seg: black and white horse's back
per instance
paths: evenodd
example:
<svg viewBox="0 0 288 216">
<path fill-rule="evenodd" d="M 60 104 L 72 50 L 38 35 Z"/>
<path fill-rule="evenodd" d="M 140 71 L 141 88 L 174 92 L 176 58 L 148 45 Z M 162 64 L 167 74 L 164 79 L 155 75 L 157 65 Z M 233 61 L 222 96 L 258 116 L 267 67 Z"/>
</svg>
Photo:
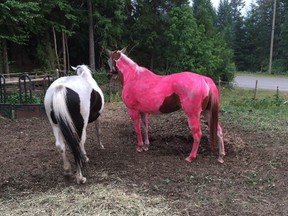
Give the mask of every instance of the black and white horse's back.
<svg viewBox="0 0 288 216">
<path fill-rule="evenodd" d="M 86 132 L 87 124 L 96 120 L 96 129 L 99 145 L 104 148 L 100 140 L 99 135 L 100 130 L 99 125 L 98 118 L 103 110 L 104 106 L 104 97 L 101 90 L 92 76 L 91 72 L 88 67 L 84 65 L 81 65 L 74 68 L 78 75 L 66 77 L 62 77 L 53 82 L 46 92 L 44 102 L 47 115 L 52 127 L 56 142 L 56 146 L 63 157 L 64 174 L 71 175 L 71 166 L 66 155 L 65 142 L 69 147 L 74 157 L 77 167 L 77 171 L 76 175 L 77 183 L 85 183 L 86 179 L 82 174 L 82 169 L 84 165 L 88 160 L 84 146 L 86 139 Z"/>
</svg>

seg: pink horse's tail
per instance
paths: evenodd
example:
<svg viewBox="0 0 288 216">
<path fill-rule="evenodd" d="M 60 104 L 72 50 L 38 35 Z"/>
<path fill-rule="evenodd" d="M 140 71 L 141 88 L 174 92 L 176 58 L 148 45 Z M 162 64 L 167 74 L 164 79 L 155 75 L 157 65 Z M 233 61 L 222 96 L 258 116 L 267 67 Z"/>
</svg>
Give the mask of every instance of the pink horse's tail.
<svg viewBox="0 0 288 216">
<path fill-rule="evenodd" d="M 210 146 L 213 151 L 215 150 L 217 141 L 218 120 L 219 114 L 219 97 L 218 90 L 216 86 L 212 80 L 209 80 L 208 84 L 210 87 L 210 105 L 211 103 L 210 110 L 210 122 L 209 126 L 210 136 Z"/>
</svg>

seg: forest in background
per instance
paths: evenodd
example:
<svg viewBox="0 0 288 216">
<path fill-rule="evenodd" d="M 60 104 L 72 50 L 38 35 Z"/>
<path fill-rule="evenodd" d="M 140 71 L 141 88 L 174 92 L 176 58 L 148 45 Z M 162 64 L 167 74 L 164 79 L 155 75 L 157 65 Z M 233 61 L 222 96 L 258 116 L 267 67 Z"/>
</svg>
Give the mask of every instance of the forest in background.
<svg viewBox="0 0 288 216">
<path fill-rule="evenodd" d="M 219 7 L 214 9 L 210 0 L 139 0 L 7 0 L 0 3 L 0 73 L 8 74 L 13 72 L 36 71 L 48 71 L 57 69 L 66 70 L 72 65 L 85 64 L 90 66 L 92 70 L 103 70 L 107 65 L 106 49 L 120 49 L 127 47 L 128 55 L 140 65 L 144 66 L 160 74 L 164 74 L 187 70 L 207 75 L 216 79 L 220 78 L 227 81 L 233 80 L 234 71 L 248 71 L 255 72 L 268 70 L 274 0 L 258 0 L 250 6 L 246 14 L 240 13 L 245 4 L 245 0 L 220 0 Z M 277 0 L 272 73 L 288 73 L 288 0 Z"/>
</svg>

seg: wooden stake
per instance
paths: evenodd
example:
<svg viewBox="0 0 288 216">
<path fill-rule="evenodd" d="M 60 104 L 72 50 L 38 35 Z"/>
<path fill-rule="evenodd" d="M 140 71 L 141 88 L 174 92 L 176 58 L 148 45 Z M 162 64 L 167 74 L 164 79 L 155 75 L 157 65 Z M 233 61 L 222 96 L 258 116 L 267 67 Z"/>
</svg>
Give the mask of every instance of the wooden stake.
<svg viewBox="0 0 288 216">
<path fill-rule="evenodd" d="M 254 99 L 253 97 L 254 101 L 256 99 L 256 95 L 258 83 L 258 80 L 256 80 L 254 94 Z"/>
</svg>

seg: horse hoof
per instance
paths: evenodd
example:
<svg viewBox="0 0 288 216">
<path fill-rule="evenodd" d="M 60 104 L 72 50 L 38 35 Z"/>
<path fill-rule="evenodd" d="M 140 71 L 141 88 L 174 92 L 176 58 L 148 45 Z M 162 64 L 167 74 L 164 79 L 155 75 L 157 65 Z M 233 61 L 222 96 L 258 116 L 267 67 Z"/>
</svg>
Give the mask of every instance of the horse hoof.
<svg viewBox="0 0 288 216">
<path fill-rule="evenodd" d="M 104 145 L 102 143 L 98 144 L 100 145 L 100 149 L 105 149 Z"/>
<path fill-rule="evenodd" d="M 89 158 L 85 155 L 85 162 L 88 163 L 89 162 Z"/>
<path fill-rule="evenodd" d="M 220 157 L 216 160 L 220 163 L 223 164 L 224 162 L 224 161 L 222 157 Z"/>
<path fill-rule="evenodd" d="M 144 144 L 143 146 L 143 150 L 146 151 L 150 150 L 149 149 L 149 144 Z"/>
<path fill-rule="evenodd" d="M 77 179 L 77 184 L 85 184 L 87 180 L 85 177 L 81 177 L 83 178 Z"/>
<path fill-rule="evenodd" d="M 136 149 L 137 152 L 139 153 L 143 152 L 143 147 L 141 146 L 137 146 Z"/>
</svg>

